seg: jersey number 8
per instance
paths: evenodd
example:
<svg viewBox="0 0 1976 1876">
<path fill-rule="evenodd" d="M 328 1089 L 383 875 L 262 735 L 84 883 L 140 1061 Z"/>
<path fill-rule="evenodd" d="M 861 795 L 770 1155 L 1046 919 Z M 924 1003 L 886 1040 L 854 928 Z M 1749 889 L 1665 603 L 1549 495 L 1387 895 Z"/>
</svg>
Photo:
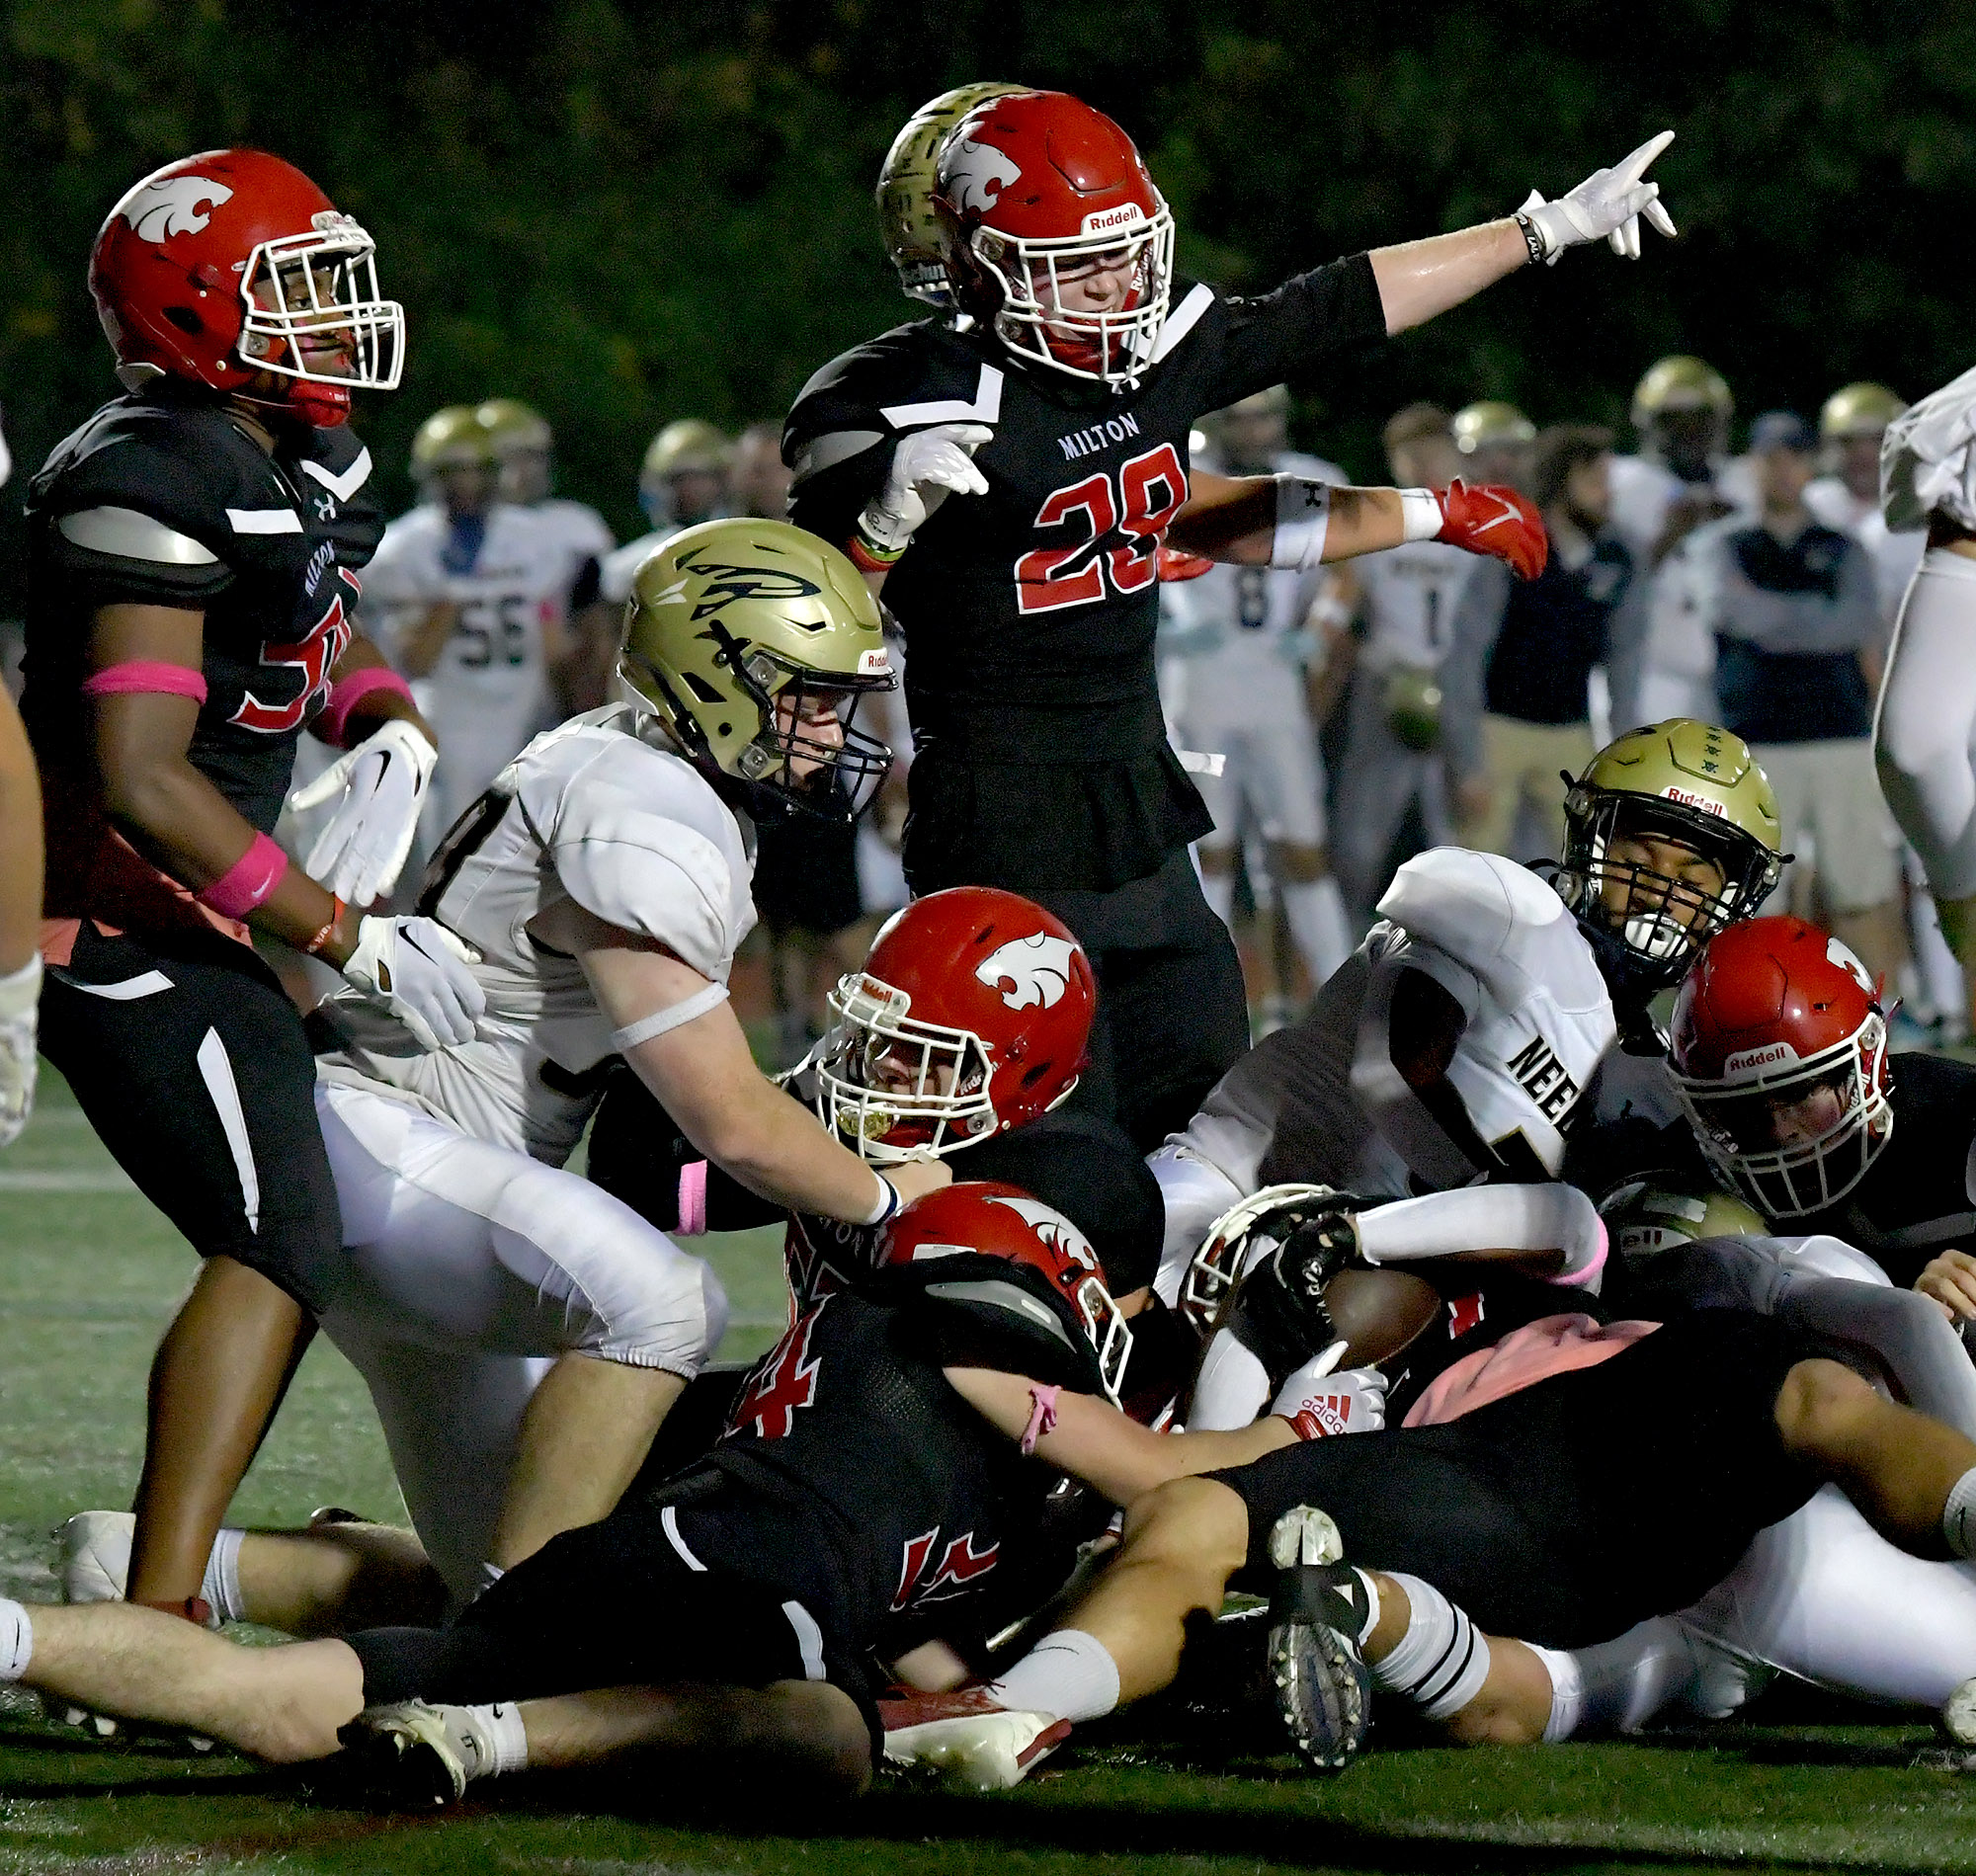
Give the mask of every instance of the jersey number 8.
<svg viewBox="0 0 1976 1876">
<path fill-rule="evenodd" d="M 1068 545 L 1032 549 L 1015 562 L 1019 612 L 1026 614 L 1100 602 L 1107 597 L 1107 569 L 1112 591 L 1121 596 L 1139 592 L 1156 582 L 1157 552 L 1162 535 L 1187 499 L 1188 481 L 1173 444 L 1167 443 L 1120 465 L 1115 482 L 1108 472 L 1098 472 L 1046 496 L 1033 521 L 1037 528 L 1060 528 L 1083 516 L 1085 536 Z"/>
</svg>

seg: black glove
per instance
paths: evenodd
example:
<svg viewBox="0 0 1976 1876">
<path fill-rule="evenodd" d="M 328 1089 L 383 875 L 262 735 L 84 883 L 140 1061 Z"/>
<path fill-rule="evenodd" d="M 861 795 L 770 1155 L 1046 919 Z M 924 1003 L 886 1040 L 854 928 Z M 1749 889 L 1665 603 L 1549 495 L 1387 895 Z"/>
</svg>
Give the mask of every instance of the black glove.
<svg viewBox="0 0 1976 1876">
<path fill-rule="evenodd" d="M 1268 1371 L 1272 1392 L 1279 1389 L 1296 1369 L 1339 1338 L 1324 1298 L 1332 1277 L 1360 1260 L 1354 1214 L 1363 1202 L 1345 1194 L 1335 1194 L 1287 1208 L 1263 1228 L 1287 1231 L 1275 1251 L 1243 1278 L 1221 1321 L 1257 1356 Z"/>
</svg>

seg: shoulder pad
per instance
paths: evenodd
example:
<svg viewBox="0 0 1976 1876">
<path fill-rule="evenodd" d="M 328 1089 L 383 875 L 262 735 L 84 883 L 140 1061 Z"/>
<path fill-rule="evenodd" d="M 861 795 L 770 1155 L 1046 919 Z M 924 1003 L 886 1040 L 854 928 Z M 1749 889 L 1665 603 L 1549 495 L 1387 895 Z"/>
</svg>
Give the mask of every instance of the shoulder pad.
<svg viewBox="0 0 1976 1876">
<path fill-rule="evenodd" d="M 655 939 L 712 981 L 725 983 L 735 950 L 753 924 L 747 853 L 736 818 L 691 766 L 618 730 L 593 729 L 526 751 L 513 767 L 514 788 L 532 822 L 543 832 L 558 878 L 577 903 L 608 923 Z"/>
<path fill-rule="evenodd" d="M 1500 856 L 1445 846 L 1431 850 L 1404 862 L 1376 907 L 1378 914 L 1403 928 L 1416 940 L 1434 945 L 1478 970 L 1501 955 L 1521 932 L 1567 920 L 1570 915 L 1554 890 L 1523 866 Z"/>
<path fill-rule="evenodd" d="M 861 1286 L 872 1299 L 899 1306 L 907 1334 L 941 1366 L 971 1366 L 1024 1375 L 1042 1383 L 1094 1394 L 1103 1393 L 1096 1352 L 1083 1331 L 1068 1320 L 1067 1307 L 1049 1294 L 1042 1280 L 1001 1259 L 961 1252 L 876 1272 Z"/>
<path fill-rule="evenodd" d="M 916 428 L 950 422 L 999 423 L 1007 373 L 1004 367 L 927 321 L 896 329 L 835 360 L 810 379 L 792 407 L 784 427 L 782 452 L 799 483 Z"/>
<path fill-rule="evenodd" d="M 217 556 L 199 541 L 142 513 L 124 507 L 103 506 L 64 513 L 55 524 L 58 531 L 74 545 L 91 552 L 173 567 L 200 568 L 217 565 Z"/>
</svg>

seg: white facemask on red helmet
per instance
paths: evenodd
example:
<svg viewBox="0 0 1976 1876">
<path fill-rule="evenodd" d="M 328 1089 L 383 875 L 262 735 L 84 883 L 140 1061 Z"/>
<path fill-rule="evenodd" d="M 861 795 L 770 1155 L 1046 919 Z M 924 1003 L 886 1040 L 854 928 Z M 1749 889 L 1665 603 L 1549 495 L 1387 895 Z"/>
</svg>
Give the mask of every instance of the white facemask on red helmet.
<svg viewBox="0 0 1976 1876">
<path fill-rule="evenodd" d="M 1130 138 L 1110 118 L 1064 93 L 1025 92 L 984 104 L 955 126 L 938 152 L 934 204 L 948 239 L 947 269 L 963 310 L 984 323 L 1019 357 L 1077 377 L 1116 384 L 1134 381 L 1151 360 L 1168 308 L 1173 270 L 1173 218 Z"/>
<path fill-rule="evenodd" d="M 284 382 L 280 393 L 255 395 L 321 426 L 345 421 L 353 388 L 394 389 L 403 366 L 403 308 L 377 295 L 373 239 L 293 166 L 262 151 L 236 149 L 207 152 L 167 165 L 134 186 L 109 213 L 93 249 L 88 283 L 123 380 L 131 389 L 162 373 L 241 395 L 263 370 Z"/>
<path fill-rule="evenodd" d="M 959 1183 L 916 1200 L 894 1220 L 881 1264 L 923 1270 L 931 1264 L 938 1282 L 940 1261 L 969 1257 L 996 1259 L 1029 1273 L 1029 1289 L 1046 1294 L 1062 1322 L 1083 1336 L 1096 1358 L 1098 1379 L 1105 1395 L 1116 1406 L 1133 1344 L 1130 1326 L 1107 1287 L 1098 1255 L 1078 1228 L 1052 1207 L 1013 1185 L 986 1181 Z M 955 1281 L 967 1283 L 956 1267 Z"/>
<path fill-rule="evenodd" d="M 862 969 L 845 975 L 828 998 L 836 1021 L 811 1055 L 819 1118 L 866 1159 L 882 1163 L 948 1153 L 1023 1124 L 1061 1102 L 1077 1085 L 1096 1005 L 1096 986 L 1088 959 L 1070 931 L 1041 908 L 1014 893 L 986 887 L 955 887 L 913 902 L 882 929 Z"/>
<path fill-rule="evenodd" d="M 1680 1096 L 1707 1159 L 1736 1188 L 1771 1220 L 1821 1211 L 1855 1187 L 1891 1135 L 1894 1120 L 1886 1056 L 1886 1020 L 1873 981 L 1858 958 L 1839 940 L 1795 918 L 1771 917 L 1737 924 L 1712 938 L 1681 986 L 1674 1016 L 1671 1061 Z"/>
</svg>

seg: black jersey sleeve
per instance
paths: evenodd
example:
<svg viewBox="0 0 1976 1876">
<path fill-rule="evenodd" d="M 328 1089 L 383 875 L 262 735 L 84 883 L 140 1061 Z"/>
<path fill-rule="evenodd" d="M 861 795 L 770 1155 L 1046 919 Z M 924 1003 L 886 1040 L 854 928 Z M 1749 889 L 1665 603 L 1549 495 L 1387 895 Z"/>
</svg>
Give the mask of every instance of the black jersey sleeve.
<svg viewBox="0 0 1976 1876">
<path fill-rule="evenodd" d="M 1361 252 L 1291 278 L 1270 293 L 1254 297 L 1218 297 L 1200 317 L 1204 374 L 1202 408 L 1219 408 L 1279 382 L 1307 379 L 1315 369 L 1345 355 L 1380 344 L 1386 337 L 1385 315 L 1368 255 Z M 1169 319 L 1171 324 L 1188 317 L 1190 296 L 1182 295 Z"/>
</svg>

